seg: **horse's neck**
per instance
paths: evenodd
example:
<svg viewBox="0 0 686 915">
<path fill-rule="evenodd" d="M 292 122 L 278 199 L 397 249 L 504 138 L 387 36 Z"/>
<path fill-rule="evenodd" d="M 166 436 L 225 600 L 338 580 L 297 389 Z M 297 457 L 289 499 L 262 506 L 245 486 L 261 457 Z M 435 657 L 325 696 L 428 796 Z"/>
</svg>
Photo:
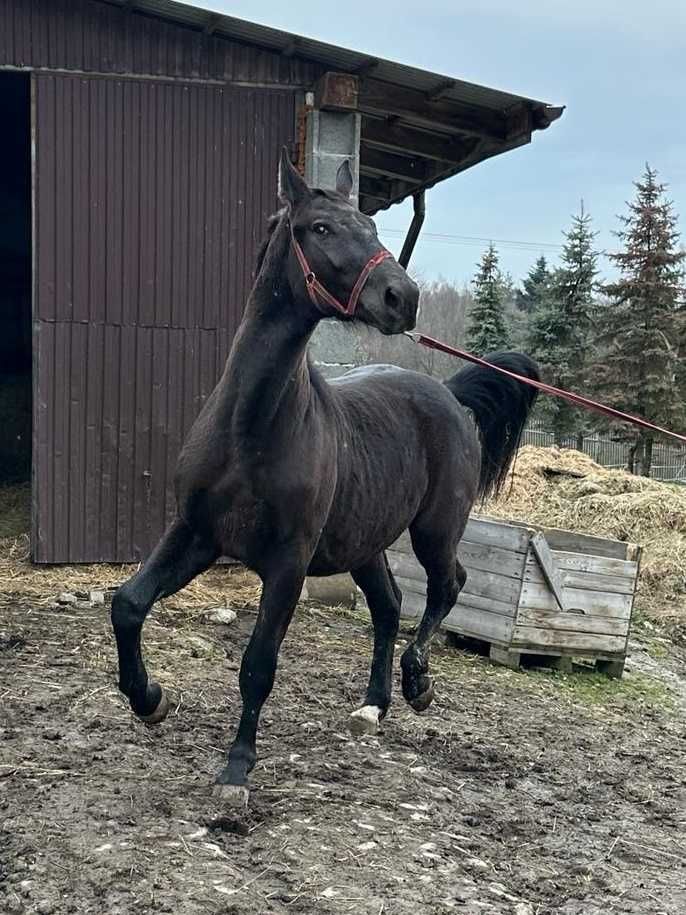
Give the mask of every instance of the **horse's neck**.
<svg viewBox="0 0 686 915">
<path fill-rule="evenodd" d="M 274 290 L 266 303 L 251 299 L 233 345 L 218 391 L 220 414 L 224 423 L 229 425 L 232 433 L 241 437 L 256 438 L 273 433 L 275 424 L 280 417 L 287 415 L 290 428 L 306 414 L 312 394 L 306 350 L 315 323 L 304 319 L 295 312 L 287 290 Z"/>
<path fill-rule="evenodd" d="M 312 395 L 306 352 L 308 342 L 317 322 L 295 305 L 287 276 L 287 261 L 290 244 L 290 231 L 287 221 L 282 217 L 272 234 L 265 252 L 221 380 L 216 392 L 215 419 L 231 437 L 239 441 L 248 440 L 253 447 L 261 437 L 272 436 L 280 427 L 294 429 L 307 412 Z M 287 417 L 288 422 L 278 425 L 278 419 Z"/>
</svg>

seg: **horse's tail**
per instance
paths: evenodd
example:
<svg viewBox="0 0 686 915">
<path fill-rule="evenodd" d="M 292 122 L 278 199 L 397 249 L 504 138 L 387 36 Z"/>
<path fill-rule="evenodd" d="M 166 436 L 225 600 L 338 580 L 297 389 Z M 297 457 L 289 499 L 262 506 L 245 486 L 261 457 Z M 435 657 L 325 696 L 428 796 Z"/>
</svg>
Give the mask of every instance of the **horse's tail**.
<svg viewBox="0 0 686 915">
<path fill-rule="evenodd" d="M 490 369 L 476 365 L 468 365 L 444 382 L 460 403 L 472 412 L 480 433 L 482 454 L 478 495 L 483 498 L 500 491 L 519 444 L 529 414 L 536 400 L 538 390 Z M 495 365 L 517 374 L 536 380 L 540 380 L 539 370 L 535 362 L 525 354 L 514 352 L 505 352 L 486 355 L 485 359 Z"/>
</svg>

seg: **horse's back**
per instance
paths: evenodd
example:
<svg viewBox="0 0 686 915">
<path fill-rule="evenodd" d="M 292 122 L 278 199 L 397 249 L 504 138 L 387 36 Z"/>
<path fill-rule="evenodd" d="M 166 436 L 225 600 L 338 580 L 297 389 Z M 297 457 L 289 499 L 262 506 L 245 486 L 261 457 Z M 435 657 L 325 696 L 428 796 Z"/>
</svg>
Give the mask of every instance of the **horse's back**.
<svg viewBox="0 0 686 915">
<path fill-rule="evenodd" d="M 388 364 L 373 364 L 352 369 L 342 375 L 327 381 L 337 402 L 345 408 L 363 402 L 382 401 L 385 406 L 406 406 L 410 408 L 419 407 L 434 413 L 442 418 L 448 416 L 458 419 L 465 412 L 457 400 L 441 381 L 419 372 Z"/>
</svg>

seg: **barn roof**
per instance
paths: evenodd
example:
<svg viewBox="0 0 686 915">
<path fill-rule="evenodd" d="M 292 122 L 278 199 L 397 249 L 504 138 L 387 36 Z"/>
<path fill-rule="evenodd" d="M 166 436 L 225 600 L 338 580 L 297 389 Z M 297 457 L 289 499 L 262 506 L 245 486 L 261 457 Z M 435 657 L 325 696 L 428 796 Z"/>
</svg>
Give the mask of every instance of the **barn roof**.
<svg viewBox="0 0 686 915">
<path fill-rule="evenodd" d="M 490 157 L 529 143 L 534 132 L 544 129 L 561 116 L 564 108 L 354 51 L 173 0 L 108 0 L 117 5 L 180 24 L 193 29 L 315 63 L 325 70 L 357 76 L 354 104 L 362 115 L 360 175 L 360 207 L 369 213 L 384 209 Z"/>
</svg>

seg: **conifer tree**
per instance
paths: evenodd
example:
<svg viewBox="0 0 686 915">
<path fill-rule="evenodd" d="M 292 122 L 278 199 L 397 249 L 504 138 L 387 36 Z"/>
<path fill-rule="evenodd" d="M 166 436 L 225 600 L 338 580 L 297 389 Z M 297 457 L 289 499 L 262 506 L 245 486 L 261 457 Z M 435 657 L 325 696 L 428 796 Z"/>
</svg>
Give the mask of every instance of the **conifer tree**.
<svg viewBox="0 0 686 915">
<path fill-rule="evenodd" d="M 594 294 L 597 272 L 597 254 L 594 249 L 595 234 L 591 227 L 591 217 L 584 209 L 582 201 L 580 213 L 572 218 L 571 228 L 566 232 L 561 266 L 555 270 L 547 283 L 541 278 L 536 288 L 537 299 L 532 316 L 527 348 L 540 364 L 545 380 L 559 387 L 582 392 L 587 386 L 587 368 L 591 362 L 593 350 L 591 328 L 594 315 Z M 553 431 L 556 443 L 561 444 L 564 438 L 575 435 L 580 447 L 585 419 L 576 408 L 561 399 L 541 398 L 539 414 Z"/>
<path fill-rule="evenodd" d="M 616 234 L 623 246 L 622 250 L 609 256 L 620 271 L 618 279 L 604 287 L 610 300 L 599 315 L 598 327 L 601 352 L 594 374 L 595 394 L 620 410 L 641 415 L 659 425 L 681 427 L 684 422 L 684 380 L 681 373 L 680 350 L 684 344 L 684 264 L 686 253 L 678 248 L 677 217 L 665 195 L 665 185 L 657 181 L 657 172 L 647 165 L 642 178 L 635 183 L 636 192 L 634 200 L 628 204 L 628 214 L 620 217 L 622 227 Z M 630 471 L 650 475 L 654 437 L 651 432 L 624 426 L 615 428 L 619 435 L 632 442 L 629 463 Z"/>
<path fill-rule="evenodd" d="M 483 254 L 474 282 L 474 300 L 469 316 L 466 339 L 468 349 L 475 354 L 482 356 L 490 352 L 506 349 L 509 344 L 509 338 L 505 314 L 503 288 L 503 279 L 500 271 L 497 251 L 492 243 Z"/>
<path fill-rule="evenodd" d="M 551 274 L 545 256 L 541 255 L 537 260 L 522 284 L 524 288 L 517 293 L 517 305 L 520 310 L 530 316 L 536 312 L 549 293 L 551 280 Z"/>
</svg>

